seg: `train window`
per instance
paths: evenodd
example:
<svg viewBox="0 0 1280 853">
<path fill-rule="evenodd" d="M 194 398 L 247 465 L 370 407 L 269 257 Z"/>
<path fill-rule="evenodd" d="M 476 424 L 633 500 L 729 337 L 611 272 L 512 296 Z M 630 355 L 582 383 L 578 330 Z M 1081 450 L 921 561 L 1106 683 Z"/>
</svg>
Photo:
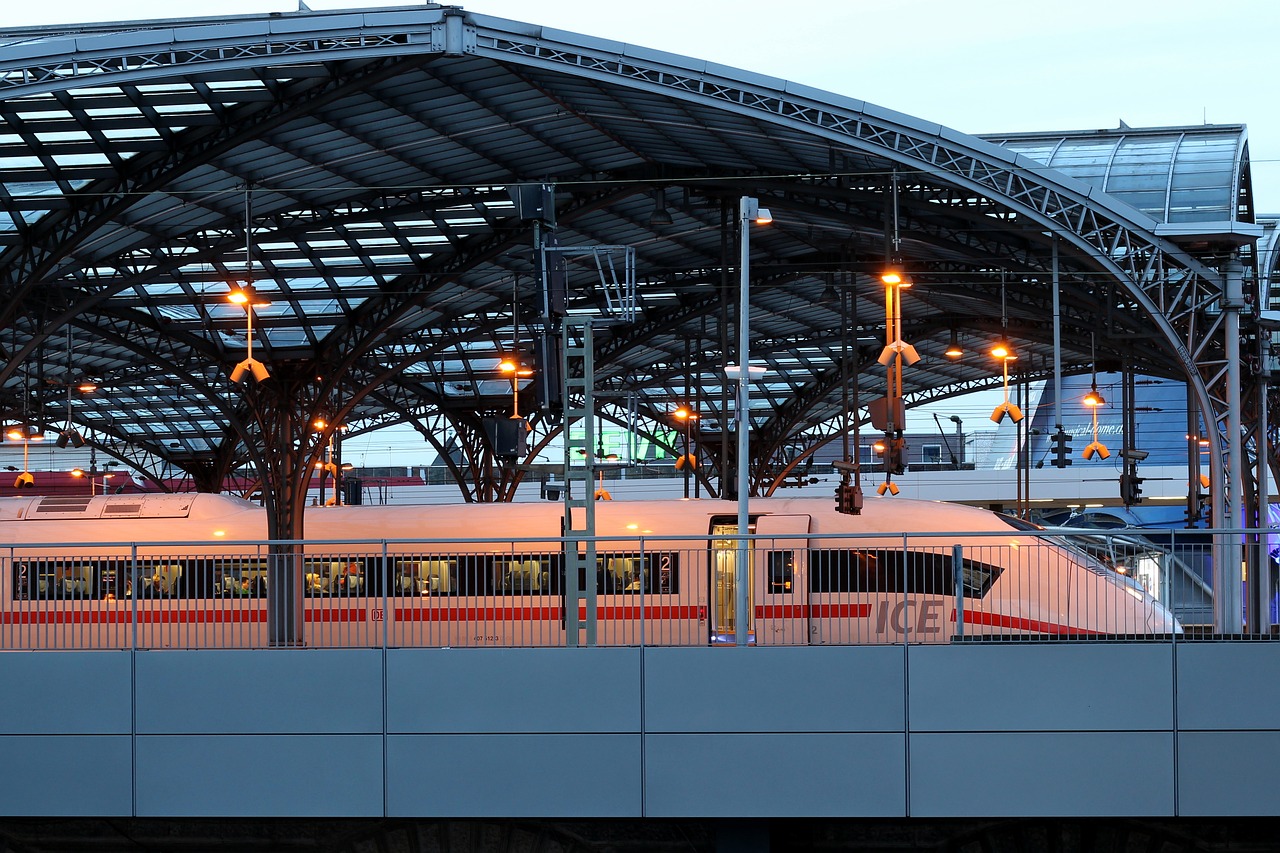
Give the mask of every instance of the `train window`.
<svg viewBox="0 0 1280 853">
<path fill-rule="evenodd" d="M 677 554 L 665 552 L 648 553 L 597 554 L 597 594 L 664 594 L 678 592 Z"/>
<path fill-rule="evenodd" d="M 332 596 L 363 596 L 371 593 L 369 568 L 364 560 L 360 558 L 347 557 L 328 561 L 328 594 Z"/>
<path fill-rule="evenodd" d="M 999 519 L 1015 529 L 1025 531 L 1039 531 L 1045 529 L 1038 525 L 1020 518 L 1002 513 L 994 513 Z"/>
<path fill-rule="evenodd" d="M 259 559 L 227 558 L 211 558 L 197 562 L 201 580 L 196 586 L 196 595 L 203 595 L 202 590 L 208 589 L 210 594 L 216 596 L 254 598 L 266 597 L 267 591 L 267 561 Z M 189 568 L 197 568 L 189 564 Z"/>
<path fill-rule="evenodd" d="M 788 550 L 784 551 L 768 551 L 767 578 L 767 591 L 772 594 L 785 594 L 793 591 L 794 551 Z"/>
<path fill-rule="evenodd" d="M 533 555 L 513 558 L 500 558 L 493 561 L 494 591 L 500 594 L 547 594 L 551 593 L 552 561 L 549 555 Z"/>
<path fill-rule="evenodd" d="M 401 559 L 395 562 L 394 587 L 396 594 L 405 595 L 437 595 L 450 594 L 456 591 L 455 580 L 457 576 L 457 560 L 447 558 Z"/>
<path fill-rule="evenodd" d="M 952 555 L 947 552 L 889 549 L 814 550 L 810 552 L 809 574 L 811 592 L 840 592 L 948 595 L 955 595 Z M 1001 572 L 1001 567 L 964 558 L 962 565 L 963 594 L 967 597 L 982 597 Z"/>
<path fill-rule="evenodd" d="M 138 564 L 138 579 L 133 582 L 133 588 L 141 597 L 156 598 L 170 598 L 180 596 L 184 589 L 181 580 L 184 570 L 184 565 L 175 563 L 148 562 Z"/>
</svg>

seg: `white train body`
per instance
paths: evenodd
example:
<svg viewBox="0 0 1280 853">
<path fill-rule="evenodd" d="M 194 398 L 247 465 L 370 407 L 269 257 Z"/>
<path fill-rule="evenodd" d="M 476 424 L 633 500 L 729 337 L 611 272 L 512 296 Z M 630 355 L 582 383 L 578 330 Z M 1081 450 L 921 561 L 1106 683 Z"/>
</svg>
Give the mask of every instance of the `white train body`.
<svg viewBox="0 0 1280 853">
<path fill-rule="evenodd" d="M 1181 630 L 1171 614 L 1137 584 L 1061 541 L 992 512 L 951 504 L 903 500 L 871 500 L 858 517 L 836 513 L 828 499 L 761 499 L 751 501 L 748 640 L 757 644 L 824 644 L 948 642 L 958 635 L 1079 637 L 1166 634 Z M 266 519 L 260 506 L 229 497 L 205 494 L 0 498 L 0 542 L 6 543 L 0 593 L 0 648 L 202 648 L 267 646 Z M 325 507 L 308 512 L 305 542 L 293 567 L 306 644 L 316 646 L 565 646 L 566 598 L 558 503 L 496 505 Z M 597 502 L 596 577 L 581 580 L 595 591 L 577 602 L 585 640 L 606 644 L 701 645 L 736 641 L 737 505 L 731 501 Z"/>
</svg>

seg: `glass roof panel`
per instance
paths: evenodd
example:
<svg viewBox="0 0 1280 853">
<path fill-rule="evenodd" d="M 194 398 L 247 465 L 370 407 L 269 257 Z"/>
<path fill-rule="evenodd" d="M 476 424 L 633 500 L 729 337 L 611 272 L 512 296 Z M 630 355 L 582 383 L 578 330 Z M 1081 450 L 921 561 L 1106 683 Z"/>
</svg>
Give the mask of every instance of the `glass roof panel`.
<svg viewBox="0 0 1280 853">
<path fill-rule="evenodd" d="M 55 181 L 25 181 L 23 182 L 7 182 L 3 185 L 10 196 L 17 197 L 50 196 L 61 195 L 62 190 Z"/>
<path fill-rule="evenodd" d="M 1237 138 L 1225 137 L 1196 137 L 1187 139 L 1180 148 L 1173 167 L 1169 216 L 1171 222 L 1226 220 L 1234 217 L 1233 193 Z"/>
</svg>

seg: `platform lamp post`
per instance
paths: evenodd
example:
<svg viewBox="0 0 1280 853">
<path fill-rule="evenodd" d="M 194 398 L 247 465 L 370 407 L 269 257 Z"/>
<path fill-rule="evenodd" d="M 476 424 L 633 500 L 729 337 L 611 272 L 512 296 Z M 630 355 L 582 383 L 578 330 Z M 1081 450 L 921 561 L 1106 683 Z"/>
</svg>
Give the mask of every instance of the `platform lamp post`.
<svg viewBox="0 0 1280 853">
<path fill-rule="evenodd" d="M 750 418 L 749 395 L 750 391 L 749 324 L 750 232 L 752 225 L 766 225 L 773 221 L 768 209 L 760 207 L 757 198 L 742 196 L 739 207 L 740 251 L 740 280 L 739 297 L 736 425 L 738 433 L 737 450 L 737 550 L 735 566 L 735 645 L 745 646 L 748 642 L 750 595 L 750 553 L 748 545 L 749 511 L 749 440 Z M 732 376 L 731 368 L 725 374 Z"/>
</svg>

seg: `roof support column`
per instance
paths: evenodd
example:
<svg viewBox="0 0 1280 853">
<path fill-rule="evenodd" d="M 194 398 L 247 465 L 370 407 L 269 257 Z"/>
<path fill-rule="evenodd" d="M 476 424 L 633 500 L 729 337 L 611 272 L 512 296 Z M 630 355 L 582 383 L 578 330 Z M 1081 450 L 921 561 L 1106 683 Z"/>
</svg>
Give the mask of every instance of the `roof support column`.
<svg viewBox="0 0 1280 853">
<path fill-rule="evenodd" d="M 1241 423 L 1240 310 L 1243 305 L 1242 266 L 1237 256 L 1224 266 L 1222 307 L 1223 311 L 1226 366 L 1226 435 L 1212 437 L 1226 441 L 1226 476 L 1215 479 L 1222 485 L 1220 498 L 1215 501 L 1214 523 L 1231 531 L 1240 528 L 1244 524 L 1242 444 L 1244 434 Z M 1215 550 L 1214 571 L 1215 629 L 1218 634 L 1239 634 L 1243 629 L 1241 551 L 1240 533 L 1219 534 Z"/>
</svg>

